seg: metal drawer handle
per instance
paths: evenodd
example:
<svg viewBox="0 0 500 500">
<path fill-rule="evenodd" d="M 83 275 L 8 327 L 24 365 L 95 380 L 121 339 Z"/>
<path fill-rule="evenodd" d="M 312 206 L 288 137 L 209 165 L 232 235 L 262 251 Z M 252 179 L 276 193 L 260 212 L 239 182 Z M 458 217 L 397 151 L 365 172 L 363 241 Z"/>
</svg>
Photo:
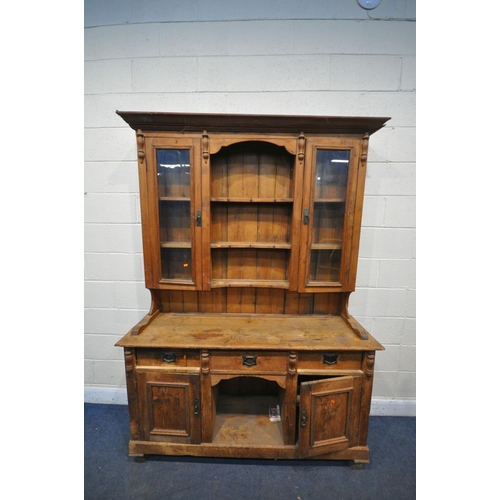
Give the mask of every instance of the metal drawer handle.
<svg viewBox="0 0 500 500">
<path fill-rule="evenodd" d="M 304 408 L 301 413 L 301 427 L 305 427 L 306 425 L 307 420 L 306 415 L 306 411 Z"/>
<path fill-rule="evenodd" d="M 242 356 L 243 361 L 242 364 L 246 366 L 256 366 L 257 364 L 257 356 Z"/>
<path fill-rule="evenodd" d="M 337 364 L 339 355 L 337 354 L 323 354 L 323 364 L 332 365 Z"/>
<path fill-rule="evenodd" d="M 169 363 L 176 362 L 176 353 L 165 353 L 163 356 L 163 361 Z"/>
</svg>

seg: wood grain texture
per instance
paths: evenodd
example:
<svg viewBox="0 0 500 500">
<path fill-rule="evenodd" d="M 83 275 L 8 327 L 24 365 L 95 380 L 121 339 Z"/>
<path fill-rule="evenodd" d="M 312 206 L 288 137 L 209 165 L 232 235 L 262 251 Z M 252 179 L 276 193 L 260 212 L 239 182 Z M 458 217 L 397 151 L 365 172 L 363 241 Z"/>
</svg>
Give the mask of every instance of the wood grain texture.
<svg viewBox="0 0 500 500">
<path fill-rule="evenodd" d="M 355 286 L 369 135 L 383 127 L 388 117 L 334 117 L 117 112 L 136 132 L 145 280 L 152 297 L 150 312 L 115 345 L 124 348 L 131 435 L 130 456 L 153 454 L 249 458 L 353 460 L 356 464 L 368 462 L 367 431 L 374 372 L 375 351 L 385 349 L 348 313 L 348 299 Z M 269 405 L 279 406 L 280 422 L 269 420 Z"/>
<path fill-rule="evenodd" d="M 386 117 L 346 117 L 258 115 L 212 114 L 143 112 L 125 111 L 116 111 L 134 130 L 141 129 L 145 131 L 174 131 L 197 132 L 201 134 L 203 131 L 233 133 L 237 132 L 254 133 L 293 133 L 297 135 L 302 132 L 307 133 L 331 135 L 332 134 L 371 134 L 382 128 L 390 118 Z"/>
<path fill-rule="evenodd" d="M 126 347 L 167 347 L 207 349 L 224 349 L 319 350 L 326 349 L 363 351 L 384 349 L 371 335 L 367 340 L 361 340 L 347 323 L 340 316 L 305 315 L 272 315 L 232 314 L 190 314 L 162 313 L 156 317 L 140 335 L 127 335 L 115 345 Z"/>
</svg>

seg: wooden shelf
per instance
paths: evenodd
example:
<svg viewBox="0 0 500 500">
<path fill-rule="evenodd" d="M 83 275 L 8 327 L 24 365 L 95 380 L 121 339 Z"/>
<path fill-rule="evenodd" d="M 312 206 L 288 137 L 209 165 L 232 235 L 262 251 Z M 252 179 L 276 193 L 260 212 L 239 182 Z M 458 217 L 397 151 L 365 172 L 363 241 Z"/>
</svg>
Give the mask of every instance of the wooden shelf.
<svg viewBox="0 0 500 500">
<path fill-rule="evenodd" d="M 314 203 L 345 203 L 345 198 L 318 198 L 314 200 Z"/>
<path fill-rule="evenodd" d="M 310 246 L 312 250 L 338 250 L 342 249 L 342 244 L 340 243 L 314 243 Z"/>
<path fill-rule="evenodd" d="M 162 242 L 161 244 L 161 248 L 172 249 L 182 249 L 191 248 L 191 242 Z"/>
<path fill-rule="evenodd" d="M 214 288 L 226 287 L 231 288 L 231 287 L 248 288 L 261 287 L 268 288 L 272 288 L 289 289 L 289 280 L 261 280 L 239 279 L 216 279 L 211 281 L 211 287 Z"/>
<path fill-rule="evenodd" d="M 269 418 L 269 405 L 279 403 L 278 398 L 273 396 L 250 396 L 240 397 L 221 395 L 217 404 L 217 411 L 214 425 L 213 444 L 227 446 L 236 445 L 259 446 L 283 446 L 282 422 L 271 422 Z"/>
<path fill-rule="evenodd" d="M 239 203 L 293 203 L 293 198 L 269 198 L 237 197 L 213 197 L 210 202 L 216 202 Z"/>
<path fill-rule="evenodd" d="M 169 201 L 176 202 L 181 201 L 190 202 L 190 198 L 186 197 L 159 197 L 159 200 L 162 201 Z"/>
<path fill-rule="evenodd" d="M 291 243 L 265 242 L 226 242 L 220 241 L 218 242 L 214 242 L 210 245 L 212 249 L 240 249 L 244 248 L 257 249 L 291 249 Z"/>
</svg>

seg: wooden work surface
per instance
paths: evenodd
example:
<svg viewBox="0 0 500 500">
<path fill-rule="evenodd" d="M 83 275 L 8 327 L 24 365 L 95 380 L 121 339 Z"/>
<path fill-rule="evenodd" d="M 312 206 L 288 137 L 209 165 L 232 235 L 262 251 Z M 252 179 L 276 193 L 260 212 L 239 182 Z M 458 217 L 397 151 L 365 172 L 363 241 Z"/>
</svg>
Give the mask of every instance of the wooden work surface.
<svg viewBox="0 0 500 500">
<path fill-rule="evenodd" d="M 383 350 L 382 345 L 369 335 L 367 340 L 360 339 L 352 329 L 340 316 L 300 315 L 253 315 L 231 314 L 195 314 L 161 313 L 138 335 L 127 334 L 116 345 L 122 347 L 173 348 L 192 349 L 250 349 L 295 350 L 360 350 L 364 351 Z"/>
</svg>

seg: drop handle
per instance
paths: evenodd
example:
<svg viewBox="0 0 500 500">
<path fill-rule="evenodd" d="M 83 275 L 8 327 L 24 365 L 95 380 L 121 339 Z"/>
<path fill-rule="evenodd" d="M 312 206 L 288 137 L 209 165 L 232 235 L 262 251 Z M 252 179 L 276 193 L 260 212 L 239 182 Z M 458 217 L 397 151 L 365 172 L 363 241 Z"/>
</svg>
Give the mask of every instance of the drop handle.
<svg viewBox="0 0 500 500">
<path fill-rule="evenodd" d="M 171 363 L 176 361 L 176 353 L 168 353 L 168 352 L 164 354 L 162 360 L 167 363 Z"/>
<path fill-rule="evenodd" d="M 323 364 L 332 365 L 333 365 L 337 364 L 339 355 L 337 354 L 323 354 Z"/>
<path fill-rule="evenodd" d="M 198 415 L 199 413 L 199 401 L 198 399 L 194 399 L 194 415 Z"/>
<path fill-rule="evenodd" d="M 242 364 L 246 366 L 256 366 L 257 364 L 257 356 L 242 356 Z"/>
</svg>

